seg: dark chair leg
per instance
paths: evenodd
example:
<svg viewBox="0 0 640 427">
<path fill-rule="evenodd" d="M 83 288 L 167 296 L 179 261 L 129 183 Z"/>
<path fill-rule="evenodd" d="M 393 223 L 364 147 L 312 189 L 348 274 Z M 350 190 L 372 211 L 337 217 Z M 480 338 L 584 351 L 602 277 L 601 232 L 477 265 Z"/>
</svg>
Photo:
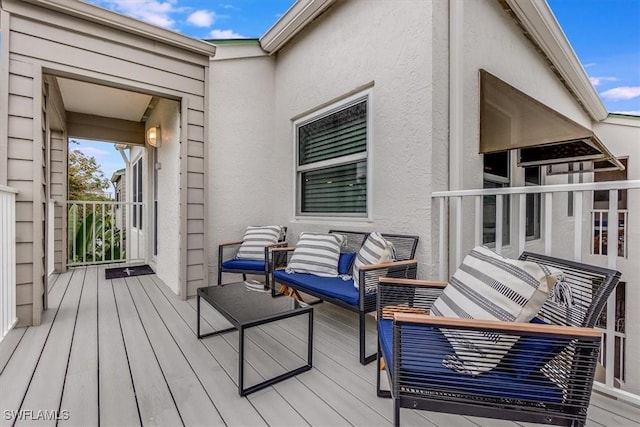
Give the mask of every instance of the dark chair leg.
<svg viewBox="0 0 640 427">
<path fill-rule="evenodd" d="M 400 425 L 400 402 L 399 398 L 395 398 L 394 401 L 394 425 L 395 427 L 399 427 Z"/>
<path fill-rule="evenodd" d="M 388 390 L 381 390 L 381 359 L 381 354 L 379 341 L 378 341 L 377 364 L 377 377 L 376 388 L 377 396 L 383 398 L 390 398 L 392 393 Z"/>
<path fill-rule="evenodd" d="M 363 365 L 370 363 L 376 359 L 376 353 L 366 356 L 365 352 L 366 352 L 366 344 L 365 340 L 366 336 L 366 313 L 359 311 L 359 334 L 360 356 L 360 363 Z"/>
<path fill-rule="evenodd" d="M 221 284 L 222 276 L 222 271 L 220 267 L 218 268 L 217 281 L 218 279 L 217 284 L 219 285 Z"/>
<path fill-rule="evenodd" d="M 244 273 L 242 274 L 243 280 L 244 281 L 248 280 L 246 278 L 246 274 Z"/>
</svg>

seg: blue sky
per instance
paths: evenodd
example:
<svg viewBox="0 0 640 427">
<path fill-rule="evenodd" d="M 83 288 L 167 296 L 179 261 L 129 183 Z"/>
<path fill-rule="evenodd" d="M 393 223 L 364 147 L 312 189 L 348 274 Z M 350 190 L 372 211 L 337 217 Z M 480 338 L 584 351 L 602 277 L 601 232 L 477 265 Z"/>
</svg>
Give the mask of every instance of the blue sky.
<svg viewBox="0 0 640 427">
<path fill-rule="evenodd" d="M 640 115 L 640 0 L 548 0 L 549 4 L 592 82 L 609 111 Z M 257 38 L 263 35 L 292 4 L 295 0 L 86 0 L 89 2 L 114 11 L 200 39 Z M 123 167 L 122 160 L 111 144 L 102 144 L 83 140 L 78 148 L 90 155 L 94 155 L 109 179 L 114 170 Z"/>
</svg>

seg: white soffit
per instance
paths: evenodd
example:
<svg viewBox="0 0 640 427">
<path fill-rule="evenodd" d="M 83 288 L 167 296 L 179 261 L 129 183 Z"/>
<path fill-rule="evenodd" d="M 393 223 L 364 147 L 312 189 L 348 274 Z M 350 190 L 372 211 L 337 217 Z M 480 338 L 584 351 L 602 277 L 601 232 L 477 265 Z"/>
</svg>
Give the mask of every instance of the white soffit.
<svg viewBox="0 0 640 427">
<path fill-rule="evenodd" d="M 137 122 L 141 122 L 152 96 L 143 94 L 85 82 L 58 77 L 57 79 L 63 99 L 65 110 L 74 112 Z"/>
</svg>

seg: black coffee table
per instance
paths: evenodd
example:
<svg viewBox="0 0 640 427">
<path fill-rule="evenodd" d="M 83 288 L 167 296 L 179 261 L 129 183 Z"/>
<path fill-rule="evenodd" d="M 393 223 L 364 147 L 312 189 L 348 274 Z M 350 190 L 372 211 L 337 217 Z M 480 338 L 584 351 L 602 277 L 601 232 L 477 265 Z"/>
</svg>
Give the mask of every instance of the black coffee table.
<svg viewBox="0 0 640 427">
<path fill-rule="evenodd" d="M 239 355 L 238 390 L 240 395 L 244 396 L 311 369 L 312 365 L 313 319 L 313 308 L 290 297 L 284 296 L 273 298 L 270 293 L 258 292 L 246 289 L 243 282 L 198 288 L 197 293 L 197 335 L 199 339 L 235 330 L 239 331 Z M 244 389 L 244 340 L 245 330 L 249 328 L 288 318 L 308 314 L 308 345 L 307 364 Z M 200 333 L 200 302 L 201 298 L 222 314 L 234 327 L 203 334 Z"/>
</svg>

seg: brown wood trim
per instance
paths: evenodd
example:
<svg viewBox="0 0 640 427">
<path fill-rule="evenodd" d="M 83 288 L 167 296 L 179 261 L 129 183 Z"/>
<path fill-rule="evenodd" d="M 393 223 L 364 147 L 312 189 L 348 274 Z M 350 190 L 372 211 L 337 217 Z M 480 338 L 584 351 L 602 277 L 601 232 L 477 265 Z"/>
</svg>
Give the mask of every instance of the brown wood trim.
<svg viewBox="0 0 640 427">
<path fill-rule="evenodd" d="M 546 325 L 527 323 L 484 320 L 460 319 L 425 315 L 401 313 L 394 314 L 394 321 L 400 321 L 433 325 L 440 326 L 453 326 L 466 327 L 476 329 L 486 329 L 509 332 L 531 332 L 549 335 L 561 335 L 583 337 L 601 337 L 601 332 L 592 328 L 551 325 Z"/>
<path fill-rule="evenodd" d="M 240 240 L 238 241 L 233 241 L 223 242 L 219 244 L 219 246 L 223 246 L 236 245 L 240 244 L 244 241 Z"/>
<path fill-rule="evenodd" d="M 285 242 L 279 242 L 267 245 L 265 246 L 268 248 L 274 248 L 283 247 L 287 247 L 288 243 L 289 242 L 283 241 Z"/>
<path fill-rule="evenodd" d="M 382 283 L 386 283 L 402 285 L 432 287 L 443 288 L 449 284 L 447 282 L 426 280 L 412 279 L 407 279 L 387 277 L 381 277 L 379 281 Z"/>
<path fill-rule="evenodd" d="M 417 265 L 417 260 L 406 260 L 404 261 L 396 261 L 376 264 L 364 265 L 359 268 L 363 271 L 371 270 L 375 270 L 377 269 L 401 266 Z"/>
<path fill-rule="evenodd" d="M 288 247 L 276 247 L 271 250 L 273 251 L 291 251 L 295 250 L 295 247 L 290 247 L 286 246 Z"/>
</svg>

